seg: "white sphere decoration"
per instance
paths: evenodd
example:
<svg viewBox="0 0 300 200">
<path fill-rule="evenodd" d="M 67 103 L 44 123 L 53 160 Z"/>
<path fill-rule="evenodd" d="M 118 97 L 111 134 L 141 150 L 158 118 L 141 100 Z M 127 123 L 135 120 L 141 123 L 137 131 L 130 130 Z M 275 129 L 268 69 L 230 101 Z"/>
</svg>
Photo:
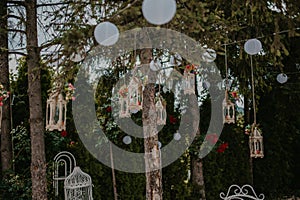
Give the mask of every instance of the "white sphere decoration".
<svg viewBox="0 0 300 200">
<path fill-rule="evenodd" d="M 203 53 L 202 58 L 205 62 L 213 62 L 216 58 L 217 55 L 215 50 L 211 49 L 206 49 L 206 52 Z"/>
<path fill-rule="evenodd" d="M 132 141 L 131 137 L 129 136 L 125 136 L 123 139 L 123 143 L 125 143 L 127 145 L 131 143 Z"/>
<path fill-rule="evenodd" d="M 181 136 L 179 132 L 176 132 L 173 137 L 174 140 L 179 141 L 181 138 Z"/>
<path fill-rule="evenodd" d="M 117 27 L 113 23 L 107 22 L 103 22 L 99 24 L 98 24 L 95 29 L 94 32 L 94 36 L 97 42 L 101 45 L 106 46 L 110 46 L 114 44 L 118 41 L 119 35 L 119 31 Z"/>
<path fill-rule="evenodd" d="M 288 77 L 287 76 L 286 74 L 282 73 L 281 73 L 277 75 L 277 81 L 282 84 L 286 82 L 287 82 Z"/>
<path fill-rule="evenodd" d="M 152 60 L 149 65 L 150 65 L 150 69 L 153 71 L 157 71 L 161 69 L 161 63 L 157 61 Z"/>
<path fill-rule="evenodd" d="M 176 1 L 174 0 L 144 0 L 142 5 L 142 9 L 143 15 L 148 22 L 155 25 L 161 25 L 169 22 L 174 16 L 176 12 Z"/>
<path fill-rule="evenodd" d="M 244 50 L 245 50 L 247 54 L 252 55 L 254 55 L 258 53 L 262 50 L 262 46 L 261 42 L 257 39 L 253 38 L 255 39 L 250 39 L 247 41 L 246 42 L 244 45 Z"/>
</svg>

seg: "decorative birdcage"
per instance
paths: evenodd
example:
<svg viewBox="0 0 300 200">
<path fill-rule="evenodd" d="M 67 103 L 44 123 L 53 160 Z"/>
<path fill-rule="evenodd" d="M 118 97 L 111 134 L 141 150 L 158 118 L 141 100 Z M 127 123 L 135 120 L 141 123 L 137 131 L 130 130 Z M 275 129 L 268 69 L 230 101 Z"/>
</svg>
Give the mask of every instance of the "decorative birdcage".
<svg viewBox="0 0 300 200">
<path fill-rule="evenodd" d="M 59 190 L 59 181 L 64 181 L 72 172 L 74 168 L 75 166 L 76 168 L 76 162 L 75 158 L 71 153 L 66 151 L 63 151 L 59 153 L 54 157 L 53 169 L 54 167 L 53 176 L 53 187 L 55 191 L 55 196 L 58 196 Z"/>
<path fill-rule="evenodd" d="M 120 105 L 119 116 L 121 118 L 130 117 L 129 108 L 129 99 L 128 88 L 125 84 L 121 86 L 119 90 L 119 107 Z"/>
<path fill-rule="evenodd" d="M 142 82 L 136 77 L 132 77 L 132 78 L 129 83 L 128 87 L 129 101 L 129 110 L 131 113 L 135 113 L 142 109 Z"/>
<path fill-rule="evenodd" d="M 263 141 L 263 137 L 261 131 L 257 126 L 256 124 L 253 124 L 251 130 L 251 132 L 249 136 L 249 141 L 250 153 L 250 157 L 259 158 L 263 158 L 264 156 Z"/>
<path fill-rule="evenodd" d="M 166 109 L 162 102 L 161 98 L 159 98 L 155 105 L 157 116 L 157 125 L 165 125 L 166 123 L 166 115 L 167 117 Z"/>
<path fill-rule="evenodd" d="M 252 186 L 247 184 L 241 187 L 235 184 L 234 184 L 230 186 L 226 194 L 223 192 L 220 193 L 220 198 L 224 200 L 234 200 L 232 199 L 245 200 L 249 199 L 254 200 L 264 200 L 265 197 L 264 194 L 261 194 L 257 195 Z"/>
<path fill-rule="evenodd" d="M 186 70 L 184 72 L 183 80 L 184 94 L 195 94 L 195 74 L 190 72 Z"/>
<path fill-rule="evenodd" d="M 235 123 L 235 107 L 234 103 L 231 102 L 229 98 L 228 100 L 228 96 L 227 89 L 225 93 L 225 98 L 222 105 L 223 109 L 223 123 L 229 123 L 227 124 L 234 123 Z"/>
<path fill-rule="evenodd" d="M 67 102 L 62 94 L 57 92 L 53 92 L 55 93 L 52 93 L 47 101 L 46 116 L 46 130 L 52 131 L 55 130 L 61 131 L 66 129 L 66 122 L 67 106 Z"/>
<path fill-rule="evenodd" d="M 2 106 L 0 106 L 0 132 L 1 134 L 2 121 Z"/>
<path fill-rule="evenodd" d="M 92 193 L 92 180 L 90 176 L 82 171 L 79 167 L 75 167 L 72 173 L 66 178 L 64 182 L 65 200 L 93 200 Z"/>
</svg>

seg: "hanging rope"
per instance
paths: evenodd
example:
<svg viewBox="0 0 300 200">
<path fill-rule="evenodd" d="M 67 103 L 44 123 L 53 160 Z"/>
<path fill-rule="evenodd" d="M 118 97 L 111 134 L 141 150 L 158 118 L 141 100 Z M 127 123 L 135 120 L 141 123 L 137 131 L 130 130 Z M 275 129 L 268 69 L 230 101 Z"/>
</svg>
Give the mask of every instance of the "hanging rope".
<svg viewBox="0 0 300 200">
<path fill-rule="evenodd" d="M 252 89 L 253 107 L 254 124 L 256 124 L 256 109 L 255 94 L 255 86 L 254 81 L 253 64 L 252 55 L 250 55 L 250 59 L 251 71 L 251 76 L 252 82 L 251 87 Z"/>
<path fill-rule="evenodd" d="M 225 45 L 225 75 L 226 73 L 225 77 L 226 75 L 225 80 L 225 98 L 227 102 L 228 99 L 228 93 L 227 95 L 229 87 L 228 76 L 228 71 L 227 56 L 227 45 Z"/>
</svg>

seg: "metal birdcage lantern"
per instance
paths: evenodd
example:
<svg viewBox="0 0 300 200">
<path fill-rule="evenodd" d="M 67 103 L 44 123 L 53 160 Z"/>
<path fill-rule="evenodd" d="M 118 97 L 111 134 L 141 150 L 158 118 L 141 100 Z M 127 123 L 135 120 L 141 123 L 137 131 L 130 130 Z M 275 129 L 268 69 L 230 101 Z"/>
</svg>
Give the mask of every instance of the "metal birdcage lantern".
<svg viewBox="0 0 300 200">
<path fill-rule="evenodd" d="M 157 125 L 165 125 L 166 123 L 166 115 L 167 117 L 166 109 L 162 102 L 161 98 L 159 98 L 155 105 L 157 116 Z"/>
<path fill-rule="evenodd" d="M 121 86 L 119 90 L 119 107 L 120 105 L 119 113 L 119 117 L 121 118 L 130 117 L 129 108 L 129 99 L 128 88 L 125 84 Z"/>
<path fill-rule="evenodd" d="M 79 167 L 75 167 L 72 173 L 66 178 L 64 182 L 64 186 L 65 200 L 93 200 L 92 193 L 92 180 L 90 176 L 82 171 Z"/>
<path fill-rule="evenodd" d="M 263 141 L 263 137 L 260 129 L 258 129 L 257 125 L 253 124 L 251 130 L 251 132 L 249 136 L 249 141 L 250 153 L 250 157 L 259 158 L 263 158 L 264 156 Z"/>
<path fill-rule="evenodd" d="M 46 114 L 46 130 L 52 131 L 55 130 L 61 131 L 66 129 L 66 122 L 67 106 L 67 102 L 64 97 L 61 93 L 55 92 L 56 93 L 52 93 L 47 101 Z"/>
<path fill-rule="evenodd" d="M 232 103 L 228 97 L 227 89 L 225 93 L 225 98 L 222 105 L 223 109 L 223 123 L 229 123 L 227 124 L 234 123 L 235 123 L 235 107 L 234 103 Z"/>
<path fill-rule="evenodd" d="M 142 109 L 142 83 L 137 77 L 133 77 L 130 81 L 128 86 L 129 102 L 129 111 L 133 113 L 135 113 Z"/>
<path fill-rule="evenodd" d="M 53 168 L 54 168 L 53 175 L 53 187 L 55 191 L 55 196 L 58 196 L 59 190 L 59 181 L 64 181 L 72 172 L 74 168 L 75 166 L 76 168 L 76 162 L 75 158 L 71 153 L 66 151 L 63 151 L 59 153 L 54 157 Z"/>
<path fill-rule="evenodd" d="M 195 94 L 195 74 L 190 72 L 186 70 L 184 72 L 183 78 L 184 94 Z"/>
</svg>

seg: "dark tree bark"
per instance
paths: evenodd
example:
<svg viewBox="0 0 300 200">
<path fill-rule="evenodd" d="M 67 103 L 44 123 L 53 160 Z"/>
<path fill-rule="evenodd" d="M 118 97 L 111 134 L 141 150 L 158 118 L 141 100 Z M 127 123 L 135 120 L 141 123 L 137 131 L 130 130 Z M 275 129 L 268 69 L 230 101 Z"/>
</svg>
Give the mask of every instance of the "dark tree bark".
<svg viewBox="0 0 300 200">
<path fill-rule="evenodd" d="M 4 86 L 4 90 L 9 91 L 10 89 L 9 78 L 9 74 L 8 51 L 8 44 L 7 21 L 7 0 L 1 0 L 0 3 L 0 83 Z M 1 131 L 0 129 L 1 135 L 1 160 L 2 172 L 11 169 L 12 163 L 12 140 L 10 132 L 11 132 L 10 108 L 10 101 L 9 99 L 4 102 L 2 109 L 2 116 Z"/>
<path fill-rule="evenodd" d="M 146 200 L 162 200 L 162 176 L 160 168 L 161 164 L 160 151 L 158 145 L 158 139 L 155 106 L 155 86 L 156 74 L 149 69 L 148 77 L 149 83 L 145 87 L 143 94 L 143 114 L 142 118 L 143 122 L 144 142 L 145 160 L 145 166 L 147 171 L 146 174 Z M 142 64 L 150 64 L 149 60 L 151 59 L 152 55 L 152 49 L 143 49 L 140 54 Z"/>
<path fill-rule="evenodd" d="M 41 88 L 41 67 L 39 63 L 40 59 L 40 54 L 38 46 L 37 27 L 37 17 L 36 0 L 26 0 L 26 14 L 27 18 L 26 25 L 27 50 L 28 56 L 27 55 L 28 72 L 28 95 L 29 99 L 30 119 L 31 152 L 31 167 L 32 189 L 32 200 L 47 200 L 47 192 L 46 169 L 45 149 L 44 138 L 44 126 L 42 105 Z"/>
</svg>

